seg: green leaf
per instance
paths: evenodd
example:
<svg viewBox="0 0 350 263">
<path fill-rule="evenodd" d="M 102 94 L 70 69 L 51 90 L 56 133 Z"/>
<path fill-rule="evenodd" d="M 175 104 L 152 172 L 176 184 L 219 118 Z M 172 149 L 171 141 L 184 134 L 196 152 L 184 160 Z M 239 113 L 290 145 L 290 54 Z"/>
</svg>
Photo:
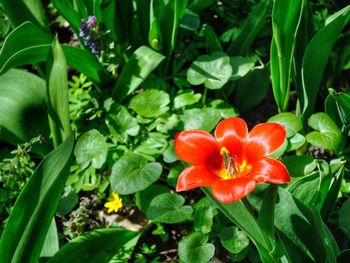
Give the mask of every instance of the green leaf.
<svg viewBox="0 0 350 263">
<path fill-rule="evenodd" d="M 293 113 L 287 112 L 285 113 L 281 113 L 271 117 L 268 120 L 268 122 L 281 124 L 285 127 L 287 134 L 287 138 L 290 138 L 296 135 L 298 131 L 300 131 L 303 127 L 301 120 Z"/>
<path fill-rule="evenodd" d="M 292 177 L 302 177 L 312 172 L 316 167 L 316 162 L 313 157 L 308 155 L 303 155 L 299 156 L 293 155 L 295 156 L 289 156 L 284 159 L 283 158 L 283 162 L 287 168 L 289 172 Z"/>
<path fill-rule="evenodd" d="M 225 53 L 221 52 L 215 52 L 211 55 L 204 55 L 200 56 L 194 61 L 190 67 L 187 72 L 187 79 L 189 83 L 193 85 L 197 85 L 204 84 L 205 87 L 209 89 L 219 89 L 223 87 L 229 80 L 233 72 L 232 67 L 230 63 L 230 59 Z"/>
<path fill-rule="evenodd" d="M 133 97 L 130 102 L 130 108 L 132 109 L 141 116 L 150 118 L 152 117 L 156 117 L 168 111 L 169 109 L 168 105 L 170 102 L 170 97 L 166 92 L 159 90 L 149 89 Z"/>
<path fill-rule="evenodd" d="M 30 22 L 26 22 L 13 30 L 7 37 L 0 52 L 0 74 L 8 70 L 9 68 L 28 64 L 34 64 L 40 62 L 47 61 L 47 58 L 52 46 L 51 44 L 52 40 L 51 36 L 42 31 L 42 30 Z M 62 45 L 68 65 L 83 73 L 98 86 L 102 86 L 102 84 L 110 84 L 112 81 L 108 73 L 93 54 L 85 50 L 67 45 Z"/>
<path fill-rule="evenodd" d="M 312 128 L 316 130 L 306 135 L 306 139 L 310 144 L 328 149 L 337 151 L 342 147 L 343 141 L 342 133 L 330 117 L 325 113 L 319 112 L 321 113 L 312 114 L 308 120 L 308 125 Z"/>
<path fill-rule="evenodd" d="M 273 91 L 276 103 L 280 111 L 286 111 L 288 106 L 289 97 L 292 62 L 295 46 L 298 28 L 302 15 L 304 0 L 288 1 L 280 0 L 276 0 L 273 7 L 272 16 L 273 39 L 272 39 L 270 55 L 271 74 Z"/>
<path fill-rule="evenodd" d="M 49 58 L 52 63 L 47 70 L 48 74 L 47 81 L 49 112 L 49 123 L 52 137 L 53 137 L 54 146 L 56 147 L 64 141 L 69 135 L 71 131 L 70 127 L 70 123 L 68 101 L 68 86 L 67 71 L 66 60 L 62 49 L 57 39 L 52 43 L 52 53 Z"/>
<path fill-rule="evenodd" d="M 108 263 L 117 252 L 125 247 L 134 247 L 136 244 L 140 236 L 138 233 L 119 228 L 110 228 L 108 229 L 99 229 L 87 233 L 74 239 L 59 250 L 47 263 L 73 262 L 80 263 L 86 262 L 93 263 Z"/>
<path fill-rule="evenodd" d="M 148 138 L 144 141 L 133 151 L 136 153 L 138 153 L 152 156 L 156 158 L 160 155 L 164 153 L 168 146 L 168 143 L 167 136 L 160 133 L 148 133 Z"/>
<path fill-rule="evenodd" d="M 333 46 L 344 27 L 347 23 L 349 19 L 350 6 L 347 6 L 334 14 L 327 19 L 324 27 L 319 32 L 315 34 L 306 48 L 302 63 L 302 83 L 303 85 L 302 90 L 297 89 L 298 97 L 303 98 L 299 101 L 303 104 L 301 106 L 302 114 L 302 119 L 306 120 L 313 113 L 316 99 L 326 65 Z"/>
<path fill-rule="evenodd" d="M 146 214 L 146 213 L 153 198 L 161 194 L 170 192 L 170 189 L 162 185 L 160 185 L 152 184 L 144 190 L 142 191 L 140 191 L 135 194 L 136 200 L 136 204 L 139 209 Z"/>
<path fill-rule="evenodd" d="M 120 103 L 123 99 L 134 91 L 148 76 L 159 64 L 165 57 L 162 55 L 145 46 L 139 47 L 130 58 L 125 66 L 122 71 L 114 88 L 113 87 L 112 95 L 115 99 L 116 103 Z"/>
<path fill-rule="evenodd" d="M 162 167 L 160 163 L 154 162 L 148 163 L 147 159 L 138 154 L 132 153 L 131 152 L 125 154 L 113 165 L 112 169 L 110 182 L 113 191 L 123 195 L 130 194 L 146 189 L 150 185 L 159 179 L 162 172 Z"/>
<path fill-rule="evenodd" d="M 3 9 L 6 15 L 10 20 L 12 25 L 15 27 L 23 23 L 23 22 L 30 21 L 48 32 L 49 32 L 49 26 L 48 20 L 45 13 L 45 9 L 43 6 L 41 1 L 29 0 L 2 0 L 1 3 Z"/>
<path fill-rule="evenodd" d="M 150 203 L 146 213 L 148 218 L 153 221 L 161 223 L 173 224 L 178 223 L 184 221 L 189 218 L 192 214 L 193 210 L 191 206 L 183 206 L 185 199 L 181 196 L 174 193 L 163 193 L 153 198 Z"/>
<path fill-rule="evenodd" d="M 236 86 L 233 95 L 229 97 L 233 97 L 234 104 L 239 110 L 240 112 L 244 112 L 258 105 L 266 96 L 268 89 L 270 85 L 270 72 L 269 67 L 264 67 L 262 68 L 255 68 L 248 73 L 243 78 L 236 80 Z"/>
<path fill-rule="evenodd" d="M 38 262 L 41 250 L 48 230 L 58 206 L 59 200 L 69 173 L 69 163 L 73 147 L 74 138 L 71 134 L 66 141 L 49 154 L 46 157 L 39 165 L 30 179 L 21 192 L 12 211 L 1 238 L 0 249 L 0 257 L 3 263 L 9 262 L 14 263 L 26 262 L 31 263 Z"/>
<path fill-rule="evenodd" d="M 205 234 L 210 233 L 213 223 L 213 217 L 218 214 L 216 207 L 211 203 L 209 199 L 205 198 L 203 198 L 195 204 L 194 209 L 194 213 L 193 217 L 194 223 L 194 227 L 195 231 L 197 231 L 201 232 Z"/>
<path fill-rule="evenodd" d="M 79 197 L 74 190 L 74 189 L 72 186 L 68 185 L 68 181 L 67 180 L 67 185 L 64 190 L 64 193 L 61 199 L 58 207 L 57 212 L 59 215 L 64 216 L 66 215 L 73 210 L 73 208 L 77 205 L 79 201 Z"/>
<path fill-rule="evenodd" d="M 242 231 L 240 230 L 235 226 L 232 226 L 228 227 L 223 227 L 219 235 L 220 242 L 225 249 L 232 253 L 237 254 L 239 253 L 249 246 L 249 239 L 247 235 Z"/>
<path fill-rule="evenodd" d="M 181 108 L 185 106 L 191 105 L 197 103 L 200 99 L 202 95 L 200 94 L 202 93 L 197 93 L 195 94 L 193 90 L 185 90 L 181 92 L 174 98 L 174 107 L 177 109 Z"/>
<path fill-rule="evenodd" d="M 29 141 L 33 138 L 42 135 L 47 141 L 50 135 L 47 114 L 47 94 L 45 81 L 37 76 L 22 70 L 13 69 L 0 76 L 0 120 L 0 139 L 13 144 L 23 143 Z M 48 143 L 44 143 L 44 144 L 33 147 L 34 151 L 43 154 L 47 153 L 52 146 Z"/>
<path fill-rule="evenodd" d="M 207 25 L 203 25 L 204 42 L 207 49 L 208 53 L 218 52 L 222 52 L 223 50 L 220 42 L 214 30 L 211 26 Z"/>
<path fill-rule="evenodd" d="M 78 140 L 75 147 L 74 152 L 77 162 L 81 167 L 83 169 L 87 168 L 91 164 L 94 168 L 98 169 L 102 167 L 106 160 L 108 151 L 108 146 L 105 141 L 105 137 L 98 131 L 94 129 L 84 133 Z"/>
<path fill-rule="evenodd" d="M 70 25 L 73 29 L 76 34 L 79 34 L 79 28 L 81 24 L 81 16 L 75 11 L 71 1 L 67 0 L 52 0 L 52 3 L 57 10 L 58 10 L 60 15 L 61 15 L 68 21 Z"/>
<path fill-rule="evenodd" d="M 271 0 L 262 0 L 253 8 L 248 17 L 245 21 L 242 29 L 240 33 L 236 39 L 231 44 L 228 48 L 226 52 L 230 55 L 242 55 L 246 53 L 249 49 L 253 43 L 255 39 L 262 29 L 266 23 L 267 19 L 266 19 L 270 8 Z"/>
<path fill-rule="evenodd" d="M 138 135 L 140 128 L 137 122 L 137 119 L 133 117 L 125 107 L 120 105 L 115 107 L 115 103 L 112 107 L 112 109 L 107 116 L 106 123 L 110 132 L 111 139 L 115 143 L 119 142 L 126 143 L 129 136 L 134 136 Z"/>
<path fill-rule="evenodd" d="M 230 62 L 233 70 L 232 75 L 230 78 L 230 80 L 236 80 L 242 78 L 248 74 L 254 67 L 255 63 L 255 60 L 253 59 L 239 56 L 235 56 L 230 58 Z"/>
<path fill-rule="evenodd" d="M 300 133 L 296 133 L 293 137 L 289 138 L 287 138 L 288 142 L 288 145 L 286 151 L 293 151 L 298 149 L 303 146 L 306 142 L 306 138 L 302 135 Z"/>
<path fill-rule="evenodd" d="M 153 17 L 152 21 L 151 22 L 150 28 L 148 36 L 149 44 L 152 48 L 158 51 L 162 49 L 163 42 L 161 33 L 160 28 L 159 22 L 156 17 Z"/>
<path fill-rule="evenodd" d="M 181 21 L 180 22 L 180 27 L 184 28 L 185 29 L 193 31 L 197 31 L 199 29 L 200 25 L 200 19 L 199 15 L 195 13 L 188 9 L 186 9 L 183 17 Z"/>
<path fill-rule="evenodd" d="M 53 218 L 50 225 L 44 242 L 40 255 L 40 257 L 52 257 L 59 249 L 59 244 L 58 233 L 56 223 L 54 218 Z"/>
<path fill-rule="evenodd" d="M 215 247 L 212 243 L 207 243 L 209 237 L 199 232 L 194 232 L 182 239 L 179 243 L 178 249 L 178 253 L 180 260 L 186 263 L 190 263 L 194 262 L 199 263 L 207 263 L 214 255 L 215 251 Z"/>
</svg>

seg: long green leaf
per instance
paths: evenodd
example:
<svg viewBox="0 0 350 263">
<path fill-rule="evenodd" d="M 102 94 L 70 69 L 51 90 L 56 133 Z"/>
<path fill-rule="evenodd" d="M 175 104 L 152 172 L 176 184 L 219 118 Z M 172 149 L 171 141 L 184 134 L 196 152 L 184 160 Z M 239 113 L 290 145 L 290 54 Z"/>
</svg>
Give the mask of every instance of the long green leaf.
<svg viewBox="0 0 350 263">
<path fill-rule="evenodd" d="M 70 135 L 67 140 L 48 155 L 39 165 L 30 179 L 21 192 L 12 211 L 1 238 L 0 249 L 0 257 L 2 263 L 22 263 L 24 262 L 33 263 L 38 261 L 46 235 L 53 217 L 55 213 L 67 178 L 69 173 L 70 159 L 72 153 L 74 140 L 73 135 Z"/>
<path fill-rule="evenodd" d="M 248 51 L 254 40 L 266 23 L 266 20 L 271 3 L 271 0 L 262 0 L 253 8 L 245 22 L 242 30 L 235 41 L 233 41 L 226 51 L 227 54 L 232 55 L 243 55 Z"/>
<path fill-rule="evenodd" d="M 288 106 L 289 97 L 291 72 L 292 60 L 294 52 L 296 35 L 300 20 L 302 15 L 304 0 L 287 1 L 283 0 L 276 0 L 274 3 L 272 15 L 273 37 L 271 45 L 270 60 L 273 92 L 274 94 L 275 100 L 280 111 L 286 111 Z"/>
<path fill-rule="evenodd" d="M 8 35 L 0 52 L 0 75 L 12 67 L 14 67 L 46 61 L 51 48 L 52 38 L 43 32 L 36 26 L 30 22 L 26 22 L 16 28 Z M 63 44 L 62 48 L 65 54 L 68 65 L 83 73 L 98 86 L 106 85 L 110 85 L 112 81 L 108 73 L 99 62 L 94 55 L 85 50 Z"/>
<path fill-rule="evenodd" d="M 15 27 L 23 23 L 23 22 L 30 21 L 48 32 L 49 32 L 48 21 L 41 1 L 37 0 L 1 0 L 0 2 L 6 14 L 10 20 L 13 26 Z"/>
<path fill-rule="evenodd" d="M 117 228 L 112 228 L 108 229 L 99 229 L 78 237 L 67 244 L 61 249 L 50 259 L 48 263 L 55 263 L 68 262 L 83 263 L 87 262 L 92 263 L 107 263 L 119 249 L 124 247 L 133 248 L 136 244 L 140 234 L 128 230 Z"/>
<path fill-rule="evenodd" d="M 44 155 L 48 153 L 51 146 L 49 142 L 49 133 L 50 135 L 47 113 L 47 100 L 46 85 L 44 80 L 35 75 L 22 70 L 12 69 L 0 76 L 0 128 L 0 139 L 13 144 L 23 143 L 28 141 L 35 137 L 42 136 L 46 139 L 46 143 L 40 145 L 34 144 L 33 151 Z"/>
<path fill-rule="evenodd" d="M 68 99 L 68 86 L 67 71 L 66 60 L 62 49 L 56 38 L 52 45 L 52 54 L 50 54 L 50 61 L 52 61 L 52 65 L 49 66 L 48 72 L 47 85 L 49 105 L 49 124 L 55 147 L 56 147 L 60 144 L 67 138 L 71 131 L 70 126 L 69 114 Z"/>
<path fill-rule="evenodd" d="M 301 117 L 305 122 L 313 112 L 317 95 L 327 61 L 333 46 L 342 30 L 349 20 L 350 16 L 350 5 L 337 12 L 327 19 L 325 26 L 316 34 L 314 35 L 305 52 L 302 64 L 302 81 L 303 87 L 302 94 L 300 90 L 298 96 L 302 98 L 300 102 L 304 104 L 300 106 L 302 111 Z"/>
<path fill-rule="evenodd" d="M 56 254 L 59 249 L 59 241 L 57 228 L 56 223 L 54 217 L 52 220 L 45 239 L 44 244 L 41 251 L 40 256 L 41 257 L 48 258 L 46 257 L 51 257 L 55 254 Z"/>
<path fill-rule="evenodd" d="M 142 46 L 136 50 L 127 63 L 123 69 L 113 90 L 112 95 L 117 103 L 121 102 L 124 98 L 133 92 L 147 77 L 159 64 L 165 57 L 162 55 L 145 46 Z"/>
<path fill-rule="evenodd" d="M 66 0 L 52 0 L 52 2 L 53 4 L 60 14 L 61 15 L 68 21 L 70 25 L 73 29 L 75 33 L 79 34 L 79 28 L 81 24 L 81 16 L 75 11 L 71 2 L 72 1 Z"/>
<path fill-rule="evenodd" d="M 206 195 L 220 210 L 226 217 L 238 226 L 241 230 L 245 231 L 250 238 L 256 246 L 264 262 L 273 262 L 273 259 L 269 255 L 269 245 L 266 241 L 264 234 L 261 230 L 257 222 L 240 200 L 229 204 L 224 204 L 215 199 L 211 194 L 209 188 L 201 188 Z"/>
</svg>

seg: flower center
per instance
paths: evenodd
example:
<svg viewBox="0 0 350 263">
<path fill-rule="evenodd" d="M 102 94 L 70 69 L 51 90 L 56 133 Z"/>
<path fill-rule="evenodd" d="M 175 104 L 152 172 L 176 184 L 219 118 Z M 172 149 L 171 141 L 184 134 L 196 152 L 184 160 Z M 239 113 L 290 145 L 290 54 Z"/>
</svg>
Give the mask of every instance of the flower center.
<svg viewBox="0 0 350 263">
<path fill-rule="evenodd" d="M 239 163 L 239 162 L 235 156 L 232 156 L 226 147 L 222 147 L 220 150 L 220 153 L 223 157 L 225 168 L 221 169 L 219 172 L 218 176 L 224 180 L 236 178 L 244 176 L 250 172 L 252 168 L 252 166 L 248 164 L 247 163 L 244 159 L 242 163 Z"/>
</svg>

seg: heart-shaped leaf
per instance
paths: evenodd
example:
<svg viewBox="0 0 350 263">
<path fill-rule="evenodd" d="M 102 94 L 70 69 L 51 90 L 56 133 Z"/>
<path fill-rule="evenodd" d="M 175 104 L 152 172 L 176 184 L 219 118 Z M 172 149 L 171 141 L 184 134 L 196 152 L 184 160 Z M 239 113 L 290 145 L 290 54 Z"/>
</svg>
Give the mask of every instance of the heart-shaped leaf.
<svg viewBox="0 0 350 263">
<path fill-rule="evenodd" d="M 281 124 L 285 127 L 287 134 L 287 138 L 293 137 L 296 133 L 302 129 L 303 127 L 301 120 L 293 113 L 285 112 L 286 113 L 281 113 L 271 117 L 272 118 L 269 118 L 268 122 L 272 122 Z"/>
<path fill-rule="evenodd" d="M 123 195 L 131 194 L 145 189 L 154 182 L 158 180 L 162 172 L 162 168 L 161 164 L 157 162 L 153 162 L 149 163 L 146 158 L 138 154 L 132 153 L 131 152 L 124 155 L 113 165 L 112 170 L 110 182 L 113 191 Z"/>
<path fill-rule="evenodd" d="M 209 89 L 219 89 L 223 87 L 227 83 L 230 78 L 232 74 L 232 67 L 230 63 L 230 59 L 225 53 L 221 52 L 215 52 L 211 55 L 204 55 L 197 58 L 192 64 L 187 72 L 187 79 L 191 85 L 197 85 L 204 84 L 205 87 Z"/>
<path fill-rule="evenodd" d="M 237 228 L 239 227 L 233 226 L 229 226 L 231 227 L 226 227 L 222 228 L 222 229 L 219 236 L 221 244 L 225 248 L 230 252 L 235 254 L 239 253 L 249 245 L 249 239 L 247 235 L 242 231 Z"/>
</svg>

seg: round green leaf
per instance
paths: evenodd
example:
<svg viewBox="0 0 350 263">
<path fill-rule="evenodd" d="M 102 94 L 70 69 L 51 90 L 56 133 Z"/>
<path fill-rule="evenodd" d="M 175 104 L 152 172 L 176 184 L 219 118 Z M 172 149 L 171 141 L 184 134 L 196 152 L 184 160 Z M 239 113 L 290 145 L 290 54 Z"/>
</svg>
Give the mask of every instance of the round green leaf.
<svg viewBox="0 0 350 263">
<path fill-rule="evenodd" d="M 193 90 L 184 90 L 184 91 L 177 95 L 174 100 L 174 107 L 177 109 L 186 106 L 191 105 L 196 103 L 200 100 L 201 96 L 200 92 L 195 94 Z"/>
<path fill-rule="evenodd" d="M 224 227 L 221 231 L 219 237 L 221 243 L 223 247 L 227 249 L 230 252 L 236 254 L 240 252 L 244 249 L 249 245 L 249 240 L 248 236 L 244 232 L 240 230 L 235 226 L 230 226 L 232 227 Z"/>
<path fill-rule="evenodd" d="M 284 125 L 285 128 L 287 133 L 287 137 L 289 138 L 293 136 L 299 131 L 301 130 L 303 126 L 301 121 L 295 114 L 287 112 L 283 113 L 281 113 L 274 116 L 269 119 L 268 122 L 278 123 Z"/>
<path fill-rule="evenodd" d="M 83 134 L 78 140 L 75 147 L 74 152 L 76 159 L 77 163 L 80 164 L 81 168 L 84 169 L 91 164 L 94 168 L 98 169 L 102 167 L 106 160 L 108 151 L 108 146 L 103 135 L 97 130 L 93 129 Z"/>
<path fill-rule="evenodd" d="M 331 150 L 339 150 L 343 144 L 343 140 L 342 133 L 330 117 L 325 113 L 320 112 L 312 115 L 308 120 L 308 125 L 316 130 L 306 135 L 307 140 L 311 145 L 322 147 Z"/>
<path fill-rule="evenodd" d="M 231 57 L 230 62 L 233 69 L 232 77 L 229 79 L 234 80 L 244 77 L 250 71 L 254 68 L 255 63 L 254 59 L 250 58 L 243 57 L 239 56 L 234 56 L 236 57 Z"/>
<path fill-rule="evenodd" d="M 207 263 L 214 255 L 215 251 L 215 247 L 212 243 L 207 243 L 208 237 L 200 232 L 195 232 L 180 240 L 178 248 L 178 253 L 180 260 L 186 263 L 194 263 L 192 262 L 201 263 Z"/>
<path fill-rule="evenodd" d="M 194 218 L 194 229 L 201 232 L 205 234 L 210 232 L 213 222 L 213 217 L 217 214 L 217 210 L 216 208 L 208 198 L 203 198 L 195 205 Z"/>
<path fill-rule="evenodd" d="M 287 151 L 292 151 L 297 149 L 304 145 L 306 141 L 306 138 L 302 135 L 300 133 L 296 133 L 293 137 L 288 138 L 288 146 L 286 150 Z"/>
<path fill-rule="evenodd" d="M 211 56 L 207 55 L 199 56 L 192 64 L 187 72 L 187 79 L 190 84 L 194 85 L 198 85 L 202 84 L 209 89 L 219 89 L 223 87 L 229 80 L 232 74 L 232 67 L 230 63 L 230 59 L 225 53 L 221 52 L 214 52 Z"/>
<path fill-rule="evenodd" d="M 113 165 L 110 179 L 111 185 L 113 191 L 123 195 L 131 194 L 143 190 L 153 183 L 158 180 L 162 172 L 162 167 L 160 163 L 154 162 L 148 163 L 147 159 L 140 155 L 131 152 L 124 155 Z"/>
<path fill-rule="evenodd" d="M 153 89 L 149 89 L 132 98 L 130 102 L 130 108 L 140 115 L 148 118 L 152 117 L 156 117 L 168 111 L 170 107 L 166 106 L 170 103 L 170 97 L 166 92 L 159 90 Z"/>
<path fill-rule="evenodd" d="M 149 219 L 157 222 L 170 224 L 177 223 L 181 222 L 187 219 L 191 216 L 193 209 L 189 206 L 183 206 L 185 199 L 181 196 L 174 193 L 165 193 L 159 195 L 152 199 L 152 200 L 147 211 L 147 215 Z"/>
</svg>

